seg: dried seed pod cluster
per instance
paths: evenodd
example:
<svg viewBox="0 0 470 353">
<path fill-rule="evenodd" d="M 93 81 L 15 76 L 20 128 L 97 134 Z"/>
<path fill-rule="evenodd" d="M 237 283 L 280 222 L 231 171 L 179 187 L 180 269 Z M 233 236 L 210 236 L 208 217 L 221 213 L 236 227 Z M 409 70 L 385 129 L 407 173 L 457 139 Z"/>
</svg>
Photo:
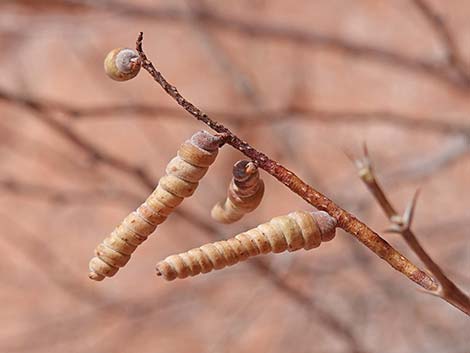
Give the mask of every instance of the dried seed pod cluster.
<svg viewBox="0 0 470 353">
<path fill-rule="evenodd" d="M 112 79 L 118 81 L 124 81 L 129 80 L 133 78 L 139 73 L 141 66 L 141 60 L 139 54 L 135 50 L 127 48 L 116 48 L 109 52 L 106 57 L 104 61 L 104 66 L 106 74 Z"/>
<path fill-rule="evenodd" d="M 262 224 L 255 228 L 240 234 L 230 239 L 204 245 L 184 253 L 170 256 L 156 265 L 157 274 L 167 280 L 171 280 L 188 277 L 233 265 L 250 257 L 271 252 L 278 253 L 285 251 L 295 251 L 303 248 L 307 250 L 318 247 L 322 241 L 329 241 L 335 237 L 336 220 L 325 212 L 321 211 L 312 212 L 298 211 L 284 216 L 276 217 L 267 223 Z"/>
<path fill-rule="evenodd" d="M 260 178 L 257 166 L 252 162 L 245 160 L 241 160 L 236 163 L 233 168 L 233 177 L 230 183 L 227 193 L 227 197 L 224 203 L 217 203 L 213 208 L 211 212 L 211 217 L 221 223 L 232 223 L 238 221 L 246 214 L 257 208 L 261 201 L 264 194 L 264 183 Z"/>
<path fill-rule="evenodd" d="M 199 181 L 205 174 L 210 166 L 214 161 L 218 153 L 218 149 L 223 141 L 222 136 L 216 136 L 204 131 L 199 131 L 180 146 L 176 157 L 169 162 L 166 168 L 166 175 L 161 178 L 155 190 L 139 208 L 127 216 L 124 220 L 95 250 L 95 257 L 90 260 L 89 267 L 90 271 L 89 278 L 99 281 L 116 274 L 119 268 L 124 266 L 129 260 L 132 254 L 141 243 L 145 241 L 150 234 L 154 232 L 158 224 L 164 222 L 167 217 L 185 198 L 190 196 L 195 192 Z"/>
</svg>

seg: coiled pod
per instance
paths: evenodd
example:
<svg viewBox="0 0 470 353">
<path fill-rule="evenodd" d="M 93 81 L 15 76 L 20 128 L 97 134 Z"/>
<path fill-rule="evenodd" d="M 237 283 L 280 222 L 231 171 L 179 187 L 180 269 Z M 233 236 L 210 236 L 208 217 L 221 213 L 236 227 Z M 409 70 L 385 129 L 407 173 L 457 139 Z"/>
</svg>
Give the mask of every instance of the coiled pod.
<svg viewBox="0 0 470 353">
<path fill-rule="evenodd" d="M 104 66 L 106 74 L 112 79 L 116 81 L 124 81 L 129 80 L 133 78 L 139 73 L 141 66 L 141 60 L 139 54 L 135 50 L 127 48 L 116 48 L 109 52 L 106 57 L 104 61 Z"/>
<path fill-rule="evenodd" d="M 257 208 L 261 201 L 264 194 L 264 183 L 260 178 L 257 166 L 252 162 L 245 160 L 241 160 L 236 163 L 233 168 L 233 177 L 230 183 L 227 193 L 227 197 L 224 203 L 217 203 L 213 208 L 211 212 L 211 217 L 221 223 L 232 223 L 238 221 L 246 214 Z"/>
<path fill-rule="evenodd" d="M 156 188 L 143 204 L 125 218 L 123 222 L 95 249 L 95 255 L 89 263 L 89 278 L 98 281 L 116 274 L 119 268 L 124 266 L 129 260 L 132 254 L 141 243 L 145 241 L 150 234 L 154 232 L 158 224 L 164 222 L 167 217 L 185 198 L 190 196 L 195 192 L 199 181 L 205 174 L 210 166 L 214 161 L 218 153 L 218 149 L 223 141 L 223 137 L 212 135 L 204 131 L 199 131 L 180 146 L 176 157 L 169 162 L 166 168 L 166 175 L 161 178 Z"/>
<path fill-rule="evenodd" d="M 302 211 L 297 211 L 284 216 L 276 217 L 267 223 L 262 224 L 255 228 L 229 239 L 207 244 L 184 253 L 170 256 L 157 264 L 156 269 L 158 275 L 169 281 L 178 278 L 183 278 L 224 268 L 245 260 L 249 257 L 272 252 L 277 254 L 286 250 L 292 252 L 302 248 L 306 250 L 318 247 L 322 241 L 328 241 L 334 238 L 337 220 L 323 211 L 310 212 Z"/>
</svg>

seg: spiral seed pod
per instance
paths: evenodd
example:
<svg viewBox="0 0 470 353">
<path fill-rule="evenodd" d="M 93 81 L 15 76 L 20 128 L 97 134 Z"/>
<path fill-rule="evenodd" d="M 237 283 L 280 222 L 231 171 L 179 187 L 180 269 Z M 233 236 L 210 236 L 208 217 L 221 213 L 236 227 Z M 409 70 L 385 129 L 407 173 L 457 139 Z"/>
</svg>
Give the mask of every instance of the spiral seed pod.
<svg viewBox="0 0 470 353">
<path fill-rule="evenodd" d="M 150 234 L 154 232 L 158 224 L 164 222 L 167 217 L 185 198 L 190 196 L 195 192 L 199 181 L 205 174 L 217 156 L 219 147 L 223 141 L 223 137 L 212 135 L 204 131 L 199 131 L 180 146 L 176 157 L 169 162 L 166 168 L 166 175 L 161 178 L 155 190 L 139 208 L 127 216 L 124 220 L 95 250 L 95 256 L 89 263 L 89 278 L 98 281 L 116 274 L 119 268 L 124 266 L 129 260 L 132 254 L 141 243 L 145 241 Z"/>
<path fill-rule="evenodd" d="M 109 52 L 106 57 L 104 61 L 104 66 L 106 74 L 112 79 L 118 81 L 124 81 L 129 80 L 133 78 L 139 73 L 141 66 L 141 60 L 139 54 L 135 50 L 127 48 L 116 48 Z"/>
<path fill-rule="evenodd" d="M 233 168 L 233 177 L 230 183 L 227 193 L 227 197 L 224 203 L 217 203 L 213 208 L 210 215 L 218 222 L 227 224 L 235 222 L 239 220 L 246 214 L 256 209 L 259 205 L 264 194 L 264 183 L 260 178 L 257 166 L 252 162 L 245 160 L 241 160 L 236 163 Z"/>
<path fill-rule="evenodd" d="M 212 271 L 233 265 L 250 257 L 262 254 L 283 252 L 287 250 L 291 252 L 302 248 L 306 250 L 318 247 L 322 241 L 328 241 L 334 239 L 337 220 L 323 211 L 310 212 L 296 211 L 285 216 L 275 217 L 270 221 L 227 240 L 218 241 L 214 243 L 207 244 L 180 254 L 170 256 L 156 265 L 157 274 L 169 281 Z"/>
</svg>

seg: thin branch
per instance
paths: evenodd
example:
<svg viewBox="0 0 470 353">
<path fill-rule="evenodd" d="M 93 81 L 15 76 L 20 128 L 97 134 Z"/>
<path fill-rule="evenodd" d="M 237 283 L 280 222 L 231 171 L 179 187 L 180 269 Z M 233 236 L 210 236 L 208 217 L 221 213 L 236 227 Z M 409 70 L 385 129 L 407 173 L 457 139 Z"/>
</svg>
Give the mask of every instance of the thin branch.
<svg viewBox="0 0 470 353">
<path fill-rule="evenodd" d="M 452 137 L 449 142 L 441 145 L 439 149 L 432 154 L 428 155 L 419 154 L 419 157 L 406 161 L 400 166 L 390 171 L 383 179 L 385 183 L 393 182 L 393 180 L 405 178 L 409 180 L 426 178 L 454 165 L 459 163 L 460 160 L 470 154 L 470 135 Z"/>
<path fill-rule="evenodd" d="M 7 352 L 38 351 L 39 348 L 44 348 L 51 352 L 51 345 L 68 344 L 72 341 L 81 340 L 86 333 L 95 339 L 96 333 L 102 331 L 98 327 L 105 327 L 111 322 L 116 323 L 118 317 L 121 323 L 126 324 L 140 318 L 148 317 L 149 315 L 160 314 L 168 310 L 181 309 L 182 303 L 186 303 L 186 298 L 177 298 L 174 294 L 161 296 L 156 301 L 155 294 L 144 298 L 140 298 L 136 300 L 124 299 L 109 301 L 105 303 L 96 303 L 95 307 L 85 312 L 81 311 L 77 311 L 59 319 L 51 318 L 48 320 L 41 320 L 38 325 L 6 338 L 0 348 Z M 22 339 L 28 336 L 28 340 Z M 159 306 L 154 304 L 158 302 Z M 109 317 L 113 318 L 108 320 Z"/>
<path fill-rule="evenodd" d="M 206 27 L 203 20 L 199 18 L 199 13 L 209 11 L 209 8 L 203 0 L 184 0 L 189 9 L 188 14 L 189 22 L 193 27 L 195 32 L 201 40 L 201 42 L 208 51 L 210 56 L 217 64 L 222 71 L 223 71 L 224 77 L 228 77 L 240 94 L 252 104 L 255 105 L 259 102 L 256 90 L 249 77 L 243 73 L 233 64 L 233 60 L 221 46 L 220 41 L 214 36 L 210 32 Z"/>
<path fill-rule="evenodd" d="M 83 278 L 66 262 L 62 261 L 62 257 L 50 248 L 50 239 L 45 239 L 29 232 L 24 226 L 6 214 L 0 212 L 0 218 L 4 218 L 2 224 L 12 223 L 14 229 L 21 232 L 21 236 L 17 236 L 9 237 L 7 242 L 5 237 L 9 235 L 4 234 L 3 243 L 14 248 L 23 253 L 26 258 L 44 275 L 47 276 L 48 280 L 59 288 L 65 293 L 78 300 L 93 305 L 107 303 L 115 300 L 106 297 L 94 291 L 81 280 Z"/>
<path fill-rule="evenodd" d="M 389 65 L 427 76 L 438 80 L 464 92 L 470 87 L 470 82 L 452 67 L 446 64 L 442 64 L 423 59 L 413 58 L 397 52 L 366 44 L 357 43 L 341 38 L 314 31 L 308 31 L 284 25 L 258 22 L 254 23 L 245 20 L 227 16 L 204 9 L 196 9 L 198 19 L 215 28 L 242 36 L 263 40 L 286 41 L 301 46 L 328 50 Z M 81 6 L 93 10 L 116 14 L 120 16 L 133 17 L 154 22 L 188 22 L 188 16 L 186 11 L 175 8 L 158 8 L 138 5 L 115 1 L 67 0 L 62 0 L 63 6 Z"/>
<path fill-rule="evenodd" d="M 217 116 L 226 123 L 237 123 L 242 122 L 254 126 L 285 122 L 286 115 L 289 119 L 307 122 L 314 122 L 328 124 L 383 124 L 417 130 L 455 135 L 460 134 L 470 137 L 470 124 L 453 121 L 449 117 L 433 118 L 423 117 L 383 110 L 351 110 L 337 111 L 318 108 L 313 108 L 293 106 L 277 109 L 257 109 L 255 113 L 246 111 L 226 110 L 209 111 L 208 115 Z M 152 120 L 164 118 L 179 119 L 185 119 L 185 114 L 179 109 L 170 107 L 144 104 L 116 104 L 86 107 L 76 107 L 64 103 L 42 100 L 13 94 L 0 89 L 0 100 L 8 102 L 42 112 L 58 112 L 74 120 L 103 119 L 117 119 L 124 116 L 128 119 L 147 119 Z"/>
<path fill-rule="evenodd" d="M 6 92 L 0 91 L 0 99 L 14 103 L 27 109 L 34 114 L 36 118 L 56 132 L 69 142 L 85 153 L 89 155 L 93 160 L 101 162 L 106 165 L 129 175 L 133 175 L 142 181 L 143 185 L 153 188 L 154 184 L 153 179 L 143 168 L 116 157 L 99 149 L 86 139 L 74 131 L 71 127 L 52 117 L 50 113 L 51 107 L 40 103 L 37 101 L 22 97 L 7 94 Z"/>
<path fill-rule="evenodd" d="M 147 58 L 142 48 L 143 35 L 141 31 L 136 44 L 136 48 L 142 58 L 142 66 L 166 92 L 182 107 L 189 113 L 217 132 L 225 134 L 228 138 L 227 143 L 238 150 L 251 159 L 261 168 L 270 174 L 317 209 L 325 211 L 338 220 L 338 226 L 353 235 L 371 250 L 397 270 L 419 285 L 428 290 L 433 290 L 437 288 L 436 284 L 433 279 L 414 265 L 371 229 L 348 212 L 342 209 L 331 200 L 308 185 L 292 172 L 255 149 L 246 142 L 244 142 L 223 125 L 213 120 L 182 96 L 175 87 L 168 83 L 162 75 Z"/>
<path fill-rule="evenodd" d="M 330 124 L 383 124 L 417 130 L 442 133 L 470 135 L 470 124 L 460 123 L 447 117 L 437 118 L 431 118 L 415 116 L 382 110 L 373 110 L 357 111 L 353 110 L 337 111 L 314 108 L 288 106 L 282 109 L 267 110 L 259 109 L 256 113 L 243 111 L 212 111 L 207 114 L 219 116 L 221 120 L 227 123 L 244 123 L 254 126 L 285 122 L 285 116 L 292 120 Z M 75 119 L 102 119 L 106 118 L 114 119 L 132 112 L 132 119 L 137 118 L 155 119 L 162 116 L 167 116 L 171 118 L 184 118 L 181 110 L 161 106 L 143 105 L 137 104 L 135 105 L 117 105 L 76 109 L 70 109 L 70 115 Z"/>
<path fill-rule="evenodd" d="M 139 196 L 126 190 L 120 189 L 77 190 L 63 190 L 46 185 L 36 184 L 18 181 L 13 178 L 4 178 L 0 180 L 0 189 L 13 195 L 26 198 L 35 199 L 46 202 L 52 202 L 60 204 L 81 203 L 91 203 L 123 201 L 134 204 L 142 200 Z"/>
<path fill-rule="evenodd" d="M 364 349 L 358 344 L 357 340 L 348 327 L 325 310 L 306 295 L 283 280 L 283 277 L 273 271 L 264 263 L 256 259 L 253 259 L 256 265 L 257 271 L 263 275 L 268 275 L 272 280 L 276 287 L 284 293 L 295 300 L 302 305 L 309 311 L 315 311 L 315 314 L 319 317 L 321 322 L 327 326 L 334 329 L 334 332 L 341 334 L 348 342 L 353 350 L 352 352 L 360 352 Z"/>
<path fill-rule="evenodd" d="M 403 239 L 424 264 L 427 268 L 438 281 L 440 286 L 428 291 L 431 293 L 438 296 L 468 315 L 470 315 L 470 297 L 454 284 L 423 248 L 411 228 L 412 220 L 417 198 L 417 193 L 405 212 L 403 216 L 398 213 L 389 200 L 380 184 L 378 182 L 366 146 L 364 149 L 364 157 L 357 161 L 358 173 L 360 177 L 374 197 L 392 224 L 391 230 L 402 235 Z"/>
<path fill-rule="evenodd" d="M 413 5 L 418 9 L 428 22 L 444 47 L 446 54 L 446 59 L 449 65 L 454 68 L 461 77 L 468 83 L 470 83 L 470 77 L 468 69 L 468 66 L 463 58 L 456 41 L 449 27 L 442 17 L 424 0 L 412 0 Z"/>
</svg>

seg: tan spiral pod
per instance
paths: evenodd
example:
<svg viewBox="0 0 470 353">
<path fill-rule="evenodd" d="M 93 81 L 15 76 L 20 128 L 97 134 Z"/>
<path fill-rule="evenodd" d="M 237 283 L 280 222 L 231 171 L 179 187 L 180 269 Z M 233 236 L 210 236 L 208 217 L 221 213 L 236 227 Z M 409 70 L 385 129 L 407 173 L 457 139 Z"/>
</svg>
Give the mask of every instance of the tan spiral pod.
<svg viewBox="0 0 470 353">
<path fill-rule="evenodd" d="M 218 149 L 223 141 L 222 136 L 215 136 L 200 130 L 180 146 L 176 157 L 169 162 L 166 168 L 166 175 L 161 178 L 156 188 L 144 203 L 126 217 L 120 225 L 115 228 L 113 232 L 98 245 L 95 250 L 95 256 L 89 263 L 89 278 L 99 281 L 116 274 L 119 268 L 124 266 L 129 260 L 132 254 L 141 243 L 145 241 L 150 234 L 154 232 L 158 224 L 164 222 L 167 217 L 185 198 L 190 196 L 195 192 L 199 181 L 205 174 L 208 168 L 214 161 L 218 153 Z"/>
<path fill-rule="evenodd" d="M 212 218 L 221 223 L 229 224 L 238 221 L 246 214 L 253 211 L 259 206 L 264 194 L 264 183 L 260 178 L 257 166 L 252 162 L 245 160 L 241 160 L 236 163 L 233 168 L 233 177 L 229 185 L 226 199 L 223 203 L 219 202 L 213 208 L 211 212 Z"/>
<path fill-rule="evenodd" d="M 139 54 L 135 50 L 127 48 L 116 48 L 109 52 L 106 57 L 104 61 L 104 68 L 107 75 L 112 79 L 116 81 L 124 81 L 129 80 L 133 78 L 139 73 L 141 66 L 141 60 Z"/>
<path fill-rule="evenodd" d="M 291 252 L 301 249 L 307 250 L 318 247 L 322 241 L 328 241 L 334 238 L 337 220 L 323 211 L 308 212 L 304 211 L 297 211 L 284 216 L 275 217 L 270 221 L 229 239 L 207 244 L 180 254 L 170 256 L 156 265 L 157 274 L 170 281 L 179 278 L 184 278 L 233 265 L 250 257 L 271 252 L 279 253 L 287 250 Z"/>
</svg>

